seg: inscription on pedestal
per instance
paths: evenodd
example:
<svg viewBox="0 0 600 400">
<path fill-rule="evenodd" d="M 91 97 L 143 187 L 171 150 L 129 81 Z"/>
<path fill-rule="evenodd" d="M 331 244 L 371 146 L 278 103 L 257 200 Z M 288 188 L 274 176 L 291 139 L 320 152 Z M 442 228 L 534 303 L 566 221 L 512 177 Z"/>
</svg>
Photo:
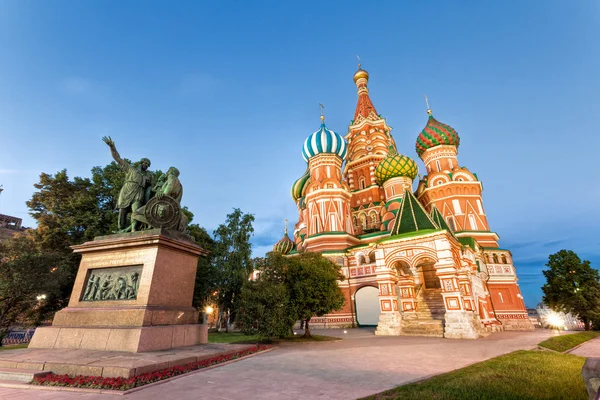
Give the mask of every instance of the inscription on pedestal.
<svg viewBox="0 0 600 400">
<path fill-rule="evenodd" d="M 90 269 L 87 273 L 85 290 L 80 301 L 98 301 L 121 300 L 136 300 L 139 288 L 139 281 L 143 265 L 136 265 L 123 267 Z"/>
</svg>

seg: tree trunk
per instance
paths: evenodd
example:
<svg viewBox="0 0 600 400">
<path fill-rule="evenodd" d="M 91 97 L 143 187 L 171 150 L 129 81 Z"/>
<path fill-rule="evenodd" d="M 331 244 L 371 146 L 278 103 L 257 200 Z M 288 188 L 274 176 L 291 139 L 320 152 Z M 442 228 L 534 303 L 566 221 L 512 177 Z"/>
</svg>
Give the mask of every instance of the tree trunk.
<svg viewBox="0 0 600 400">
<path fill-rule="evenodd" d="M 583 318 L 584 326 L 584 330 L 586 331 L 590 331 L 591 329 L 591 324 L 589 319 L 587 318 Z"/>
<path fill-rule="evenodd" d="M 309 326 L 310 317 L 305 320 L 305 330 L 304 337 L 307 338 L 312 338 Z"/>
</svg>

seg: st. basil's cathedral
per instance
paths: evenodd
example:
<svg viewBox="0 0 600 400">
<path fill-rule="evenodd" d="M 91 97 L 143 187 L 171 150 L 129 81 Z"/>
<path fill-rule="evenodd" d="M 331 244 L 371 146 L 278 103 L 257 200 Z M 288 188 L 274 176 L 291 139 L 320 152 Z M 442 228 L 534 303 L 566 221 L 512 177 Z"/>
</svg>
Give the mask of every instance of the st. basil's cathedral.
<svg viewBox="0 0 600 400">
<path fill-rule="evenodd" d="M 286 230 L 283 238 L 275 244 L 274 250 L 290 256 L 303 251 L 319 252 L 341 266 L 345 277 L 339 284 L 346 296 L 346 306 L 337 312 L 310 320 L 313 327 L 377 326 L 376 335 L 420 335 L 453 338 L 477 338 L 499 330 L 533 330 L 519 287 L 510 251 L 499 247 L 497 234 L 490 229 L 482 202 L 482 184 L 477 175 L 459 164 L 457 156 L 460 139 L 455 129 L 435 119 L 429 108 L 427 123 L 416 139 L 416 151 L 428 173 L 420 179 L 414 193 L 413 182 L 418 175 L 418 167 L 413 159 L 399 152 L 386 121 L 376 110 L 370 98 L 368 87 L 369 73 L 359 67 L 353 78 L 358 90 L 357 107 L 345 137 L 329 129 L 322 115 L 320 128 L 305 140 L 302 151 L 308 170 L 292 185 L 291 194 L 298 207 L 299 216 L 291 240 Z"/>
</svg>

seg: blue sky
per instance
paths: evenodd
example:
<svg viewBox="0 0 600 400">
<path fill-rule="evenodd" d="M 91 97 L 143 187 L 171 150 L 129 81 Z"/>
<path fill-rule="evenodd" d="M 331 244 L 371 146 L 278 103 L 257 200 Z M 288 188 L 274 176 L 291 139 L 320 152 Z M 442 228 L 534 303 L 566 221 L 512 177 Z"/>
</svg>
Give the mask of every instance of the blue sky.
<svg viewBox="0 0 600 400">
<path fill-rule="evenodd" d="M 0 197 L 0 213 L 23 217 L 25 225 L 34 225 L 25 204 L 40 173 L 67 169 L 71 176 L 88 176 L 91 168 L 112 161 L 101 136 L 111 135 L 122 155 L 133 160 L 148 156 L 156 169 L 178 166 L 185 189 L 183 201 L 196 215 L 195 221 L 212 231 L 235 206 L 256 215 L 255 255 L 262 255 L 282 234 L 283 219 L 297 220 L 296 208 L 289 195 L 289 187 L 306 169 L 301 156 L 302 142 L 319 126 L 319 103 L 324 103 L 328 127 L 344 134 L 356 107 L 356 89 L 352 81 L 357 53 L 371 76 L 369 85 L 374 105 L 390 124 L 400 152 L 415 158 L 414 141 L 426 122 L 423 94 L 427 94 L 436 119 L 453 126 L 461 136 L 459 162 L 478 174 L 484 185 L 484 204 L 492 229 L 499 233 L 502 247 L 512 250 L 527 305 L 535 305 L 541 298 L 542 270 L 549 254 L 567 247 L 600 267 L 598 153 L 600 145 L 596 116 L 600 107 L 600 49 L 600 3 L 596 1 L 503 1 L 353 2 L 266 2 L 48 1 L 4 0 L 0 8 L 0 181 L 5 190 Z"/>
</svg>

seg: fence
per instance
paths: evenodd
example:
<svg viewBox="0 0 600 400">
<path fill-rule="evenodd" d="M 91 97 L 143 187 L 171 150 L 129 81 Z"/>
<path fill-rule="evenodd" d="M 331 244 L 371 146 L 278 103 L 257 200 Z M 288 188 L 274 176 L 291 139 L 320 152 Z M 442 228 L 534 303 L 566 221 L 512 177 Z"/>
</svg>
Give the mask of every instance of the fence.
<svg viewBox="0 0 600 400">
<path fill-rule="evenodd" d="M 21 344 L 25 343 L 29 343 L 35 331 L 35 328 L 19 331 L 12 331 L 7 334 L 2 340 L 2 346 Z"/>
</svg>

